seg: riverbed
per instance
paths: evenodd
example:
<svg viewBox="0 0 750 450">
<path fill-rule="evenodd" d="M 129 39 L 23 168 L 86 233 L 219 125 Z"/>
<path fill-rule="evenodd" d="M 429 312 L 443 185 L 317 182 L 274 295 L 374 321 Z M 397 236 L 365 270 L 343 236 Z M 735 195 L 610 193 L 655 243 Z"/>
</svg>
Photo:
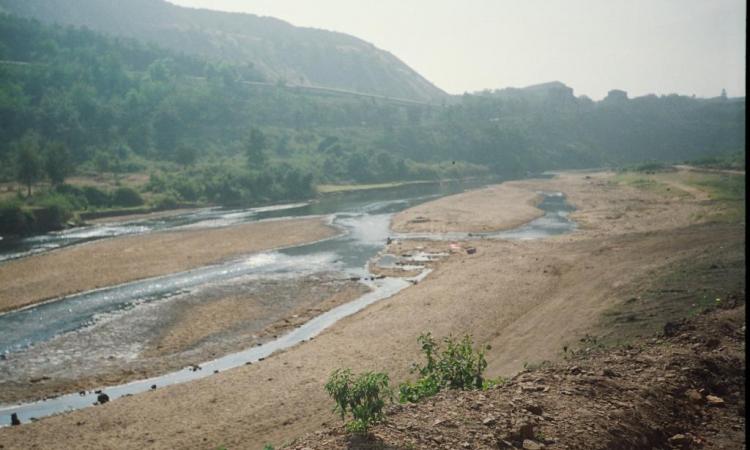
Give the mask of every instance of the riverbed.
<svg viewBox="0 0 750 450">
<path fill-rule="evenodd" d="M 24 376 L 35 383 L 49 382 L 53 377 L 44 374 L 79 373 L 69 367 L 96 369 L 98 361 L 127 363 L 153 351 L 148 342 L 158 335 L 153 331 L 165 324 L 164 317 L 172 317 L 188 303 L 201 307 L 226 298 L 216 292 L 241 285 L 240 292 L 252 292 L 254 286 L 271 282 L 296 284 L 309 277 L 323 277 L 329 282 L 343 285 L 356 279 L 368 292 L 337 305 L 332 304 L 321 314 L 303 323 L 297 323 L 292 330 L 264 342 L 241 339 L 237 341 L 254 347 L 209 361 L 203 360 L 186 369 L 104 390 L 110 398 L 133 394 L 158 387 L 204 377 L 219 371 L 260 360 L 274 352 L 311 338 L 336 321 L 415 283 L 429 272 L 423 269 L 416 277 L 374 279 L 366 266 L 383 248 L 388 239 L 448 239 L 458 241 L 468 239 L 531 239 L 570 231 L 575 226 L 567 217 L 570 208 L 559 193 L 546 193 L 539 207 L 546 212 L 543 216 L 517 229 L 485 234 L 423 235 L 393 234 L 389 229 L 392 214 L 408 207 L 430 199 L 464 190 L 466 186 L 452 184 L 412 187 L 385 192 L 349 195 L 321 204 L 294 206 L 297 217 L 328 212 L 331 224 L 344 232 L 341 236 L 306 245 L 294 246 L 276 251 L 253 254 L 221 264 L 84 293 L 21 311 L 0 316 L 0 328 L 15 330 L 0 341 L 6 356 L 0 363 L 0 382 L 13 383 Z M 13 411 L 25 420 L 90 405 L 96 401 L 98 393 L 84 390 L 83 394 L 66 395 L 38 403 L 0 409 L 0 416 Z M 176 225 L 177 227 L 230 226 L 240 217 L 257 219 L 257 212 L 244 215 L 237 211 L 196 222 Z M 128 339 L 124 331 L 137 324 L 140 335 L 151 339 Z M 289 209 L 279 209 L 271 213 L 278 216 Z M 91 349 L 90 342 L 101 343 Z M 62 352 L 65 358 L 53 357 Z"/>
</svg>

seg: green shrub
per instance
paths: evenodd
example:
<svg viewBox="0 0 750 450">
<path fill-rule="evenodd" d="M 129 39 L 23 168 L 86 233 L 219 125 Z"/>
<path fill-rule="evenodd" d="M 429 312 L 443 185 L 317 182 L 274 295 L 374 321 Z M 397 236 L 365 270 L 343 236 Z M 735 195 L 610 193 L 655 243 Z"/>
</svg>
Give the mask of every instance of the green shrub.
<svg viewBox="0 0 750 450">
<path fill-rule="evenodd" d="M 35 218 L 35 227 L 40 231 L 56 230 L 64 227 L 65 223 L 73 217 L 74 206 L 70 199 L 64 195 L 55 193 L 46 196 L 36 201 L 33 211 Z"/>
<path fill-rule="evenodd" d="M 166 193 L 157 195 L 153 197 L 151 203 L 154 209 L 159 210 L 175 209 L 175 208 L 179 207 L 180 203 L 177 196 L 174 192 L 171 191 Z"/>
<path fill-rule="evenodd" d="M 450 337 L 443 338 L 444 349 L 440 347 L 430 333 L 419 335 L 418 340 L 422 347 L 422 352 L 427 360 L 425 366 L 414 365 L 413 372 L 418 372 L 420 376 L 416 383 L 406 382 L 399 385 L 399 401 L 404 402 L 415 402 L 423 398 L 431 396 L 444 389 L 483 389 L 490 385 L 484 379 L 482 374 L 487 365 L 483 350 L 473 350 L 471 337 L 467 335 L 460 341 Z"/>
<path fill-rule="evenodd" d="M 0 202 L 0 234 L 20 235 L 28 233 L 33 223 L 33 217 L 27 209 L 23 207 L 23 202 L 17 199 L 13 199 L 8 201 Z"/>
<path fill-rule="evenodd" d="M 131 188 L 127 187 L 118 187 L 114 192 L 112 196 L 112 202 L 114 205 L 128 207 L 140 206 L 143 205 L 144 201 L 140 194 L 135 190 Z"/>
<path fill-rule="evenodd" d="M 83 194 L 87 201 L 90 206 L 97 208 L 101 208 L 106 207 L 110 205 L 111 201 L 110 195 L 106 192 L 92 186 L 86 186 L 82 188 Z"/>
<path fill-rule="evenodd" d="M 332 374 L 325 388 L 328 393 L 336 403 L 334 411 L 339 413 L 344 421 L 349 411 L 354 419 L 346 424 L 347 428 L 350 432 L 367 433 L 371 425 L 382 421 L 384 417 L 383 409 L 386 398 L 392 398 L 388 375 L 383 373 L 366 372 L 355 378 L 350 369 L 337 369 Z"/>
</svg>

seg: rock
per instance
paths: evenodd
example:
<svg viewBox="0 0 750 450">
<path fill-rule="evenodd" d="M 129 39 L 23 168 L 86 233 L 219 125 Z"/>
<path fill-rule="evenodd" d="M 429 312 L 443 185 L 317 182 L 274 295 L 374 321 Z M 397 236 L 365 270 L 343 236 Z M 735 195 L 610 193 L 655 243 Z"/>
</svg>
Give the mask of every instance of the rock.
<svg viewBox="0 0 750 450">
<path fill-rule="evenodd" d="M 697 390 L 693 389 L 690 389 L 685 392 L 685 396 L 689 399 L 690 402 L 695 403 L 702 403 L 704 399 L 702 395 Z"/>
<path fill-rule="evenodd" d="M 581 373 L 581 371 L 580 367 L 576 366 L 574 366 L 569 369 L 569 371 L 570 373 L 575 375 Z"/>
<path fill-rule="evenodd" d="M 670 322 L 672 321 L 665 323 L 663 330 L 663 335 L 666 337 L 672 337 L 678 334 L 678 333 L 682 326 L 680 323 L 676 322 Z"/>
<path fill-rule="evenodd" d="M 473 247 L 470 247 L 466 249 L 467 254 L 471 255 L 476 253 L 477 251 L 477 249 Z"/>
<path fill-rule="evenodd" d="M 537 415 L 541 416 L 543 414 L 543 410 L 540 405 L 533 404 L 529 404 L 525 406 L 525 409 L 535 415 Z"/>
<path fill-rule="evenodd" d="M 667 440 L 673 446 L 680 447 L 684 448 L 690 445 L 691 441 L 691 438 L 683 434 L 675 434 Z"/>
<path fill-rule="evenodd" d="M 153 390 L 157 389 L 157 385 L 156 384 L 152 384 L 154 385 L 151 385 L 150 389 Z"/>
<path fill-rule="evenodd" d="M 484 419 L 483 419 L 482 423 L 486 426 L 494 426 L 497 422 L 495 418 L 493 417 L 488 417 Z"/>
<path fill-rule="evenodd" d="M 611 378 L 618 377 L 619 375 L 615 372 L 612 370 L 608 368 L 606 368 L 602 370 L 602 376 L 610 377 Z"/>
<path fill-rule="evenodd" d="M 17 413 L 12 413 L 11 416 L 11 425 L 16 426 L 21 425 L 21 422 L 17 415 Z"/>
<path fill-rule="evenodd" d="M 545 390 L 545 386 L 539 385 L 532 383 L 521 383 L 520 387 L 523 392 L 537 392 Z"/>
<path fill-rule="evenodd" d="M 711 395 L 707 395 L 706 398 L 707 403 L 711 406 L 715 406 L 720 407 L 724 406 L 725 403 L 723 399 L 719 397 Z"/>
<path fill-rule="evenodd" d="M 529 439 L 525 439 L 523 442 L 522 448 L 526 450 L 540 450 L 545 448 L 546 447 L 542 444 L 541 444 Z"/>
<path fill-rule="evenodd" d="M 99 404 L 103 404 L 107 403 L 110 399 L 108 395 L 104 393 L 100 393 L 97 397 L 97 401 Z"/>
<path fill-rule="evenodd" d="M 531 422 L 527 422 L 522 425 L 519 429 L 519 434 L 522 439 L 530 439 L 534 437 L 535 436 L 534 429 L 535 425 Z"/>
</svg>

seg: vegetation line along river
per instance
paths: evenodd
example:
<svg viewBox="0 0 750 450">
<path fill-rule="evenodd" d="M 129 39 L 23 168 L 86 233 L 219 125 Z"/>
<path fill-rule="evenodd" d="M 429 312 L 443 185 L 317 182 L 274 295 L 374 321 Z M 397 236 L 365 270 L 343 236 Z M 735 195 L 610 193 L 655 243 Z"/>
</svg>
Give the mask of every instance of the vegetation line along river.
<svg viewBox="0 0 750 450">
<path fill-rule="evenodd" d="M 197 289 L 210 289 L 230 282 L 297 278 L 313 274 L 332 273 L 341 278 L 361 278 L 371 290 L 355 300 L 327 311 L 288 333 L 262 345 L 227 355 L 200 365 L 200 370 L 189 368 L 151 378 L 104 389 L 110 399 L 146 391 L 155 385 L 159 387 L 201 378 L 213 373 L 260 360 L 279 350 L 310 339 L 335 322 L 381 299 L 389 297 L 427 275 L 427 269 L 414 278 L 392 278 L 374 279 L 367 269 L 367 263 L 381 251 L 387 239 L 394 236 L 400 239 L 446 239 L 457 240 L 486 238 L 531 239 L 568 232 L 576 226 L 566 217 L 571 209 L 561 193 L 546 193 L 539 205 L 546 215 L 516 229 L 497 233 L 471 234 L 467 233 L 395 235 L 389 229 L 391 217 L 394 213 L 429 199 L 458 192 L 477 185 L 451 183 L 402 187 L 387 191 L 349 193 L 314 204 L 260 211 L 198 212 L 204 221 L 196 220 L 194 212 L 190 218 L 170 218 L 174 226 L 223 226 L 242 220 L 255 220 L 283 216 L 295 217 L 317 214 L 330 214 L 332 223 L 346 232 L 342 235 L 318 242 L 253 255 L 225 263 L 84 293 L 0 316 L 0 351 L 4 356 L 0 364 L 0 378 L 13 375 L 13 361 L 23 358 L 36 358 L 51 366 L 77 363 L 73 360 L 44 355 L 45 343 L 83 329 L 90 330 L 100 321 L 106 320 L 118 326 L 129 327 L 139 308 L 154 302 L 177 305 L 182 295 Z M 32 403 L 0 407 L 0 424 L 10 424 L 10 413 L 16 413 L 24 421 L 91 405 L 96 402 L 97 392 L 83 392 Z M 90 351 L 82 341 L 80 352 L 97 351 L 103 355 L 115 353 L 128 343 L 110 339 L 111 345 Z"/>
</svg>

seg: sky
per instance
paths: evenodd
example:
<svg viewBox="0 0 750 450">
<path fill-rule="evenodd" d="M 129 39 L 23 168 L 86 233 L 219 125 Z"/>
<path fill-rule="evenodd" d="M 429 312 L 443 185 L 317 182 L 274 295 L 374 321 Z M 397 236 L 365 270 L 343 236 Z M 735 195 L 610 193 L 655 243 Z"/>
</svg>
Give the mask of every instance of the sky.
<svg viewBox="0 0 750 450">
<path fill-rule="evenodd" d="M 615 88 L 627 91 L 631 97 L 649 94 L 665 95 L 673 93 L 715 98 L 724 88 L 730 97 L 745 96 L 746 6 L 742 0 L 362 0 L 169 0 L 178 5 L 248 13 L 279 18 L 296 25 L 338 31 L 354 35 L 392 53 L 439 87 L 452 94 L 508 87 L 520 87 L 558 79 L 574 89 L 576 94 L 599 99 Z"/>
</svg>

